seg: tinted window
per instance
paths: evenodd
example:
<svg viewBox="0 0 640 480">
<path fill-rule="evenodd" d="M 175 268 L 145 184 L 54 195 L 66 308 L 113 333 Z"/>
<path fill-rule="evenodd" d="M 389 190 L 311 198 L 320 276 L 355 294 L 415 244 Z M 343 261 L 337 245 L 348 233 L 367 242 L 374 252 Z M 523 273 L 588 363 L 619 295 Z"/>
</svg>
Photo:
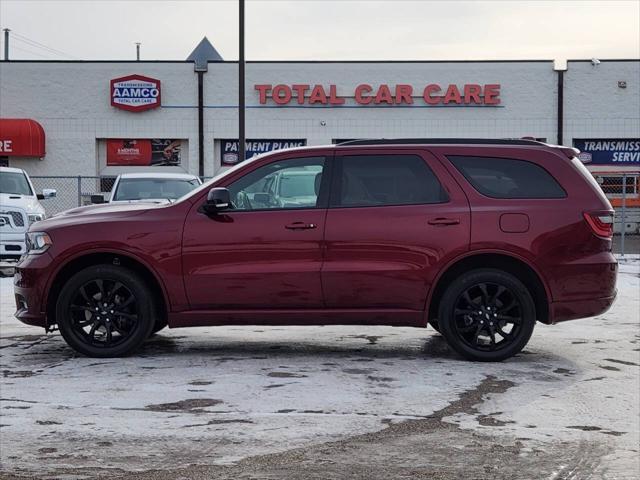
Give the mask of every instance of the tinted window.
<svg viewBox="0 0 640 480">
<path fill-rule="evenodd" d="M 484 157 L 458 156 L 448 156 L 448 158 L 469 182 L 481 193 L 489 197 L 509 199 L 516 198 L 566 198 L 566 193 L 553 177 L 543 168 L 531 162 L 516 159 Z"/>
<path fill-rule="evenodd" d="M 341 157 L 341 172 L 338 189 L 339 193 L 332 203 L 336 206 L 372 206 L 441 203 L 448 200 L 446 193 L 432 171 L 421 157 L 414 155 L 360 155 Z"/>
<path fill-rule="evenodd" d="M 315 208 L 318 203 L 318 198 L 324 163 L 324 157 L 310 157 L 309 158 L 289 159 L 275 162 L 256 169 L 228 186 L 232 201 L 236 210 L 290 209 L 297 208 Z"/>
</svg>

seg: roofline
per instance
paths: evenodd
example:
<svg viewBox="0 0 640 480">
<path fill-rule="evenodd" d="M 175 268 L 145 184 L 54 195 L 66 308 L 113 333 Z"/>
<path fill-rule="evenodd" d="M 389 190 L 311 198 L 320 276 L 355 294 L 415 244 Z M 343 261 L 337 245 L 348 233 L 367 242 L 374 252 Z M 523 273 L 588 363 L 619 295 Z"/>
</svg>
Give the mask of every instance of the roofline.
<svg viewBox="0 0 640 480">
<path fill-rule="evenodd" d="M 541 146 L 548 146 L 545 143 L 529 139 L 498 139 L 476 138 L 401 138 L 397 139 L 368 139 L 352 140 L 335 144 L 336 147 L 351 146 L 367 146 L 390 145 L 440 145 L 444 144 L 449 145 L 518 145 Z"/>
<path fill-rule="evenodd" d="M 602 59 L 598 58 L 597 60 L 601 62 L 640 62 L 640 58 L 630 59 L 632 58 L 626 59 Z M 587 62 L 591 63 L 593 59 L 570 59 L 566 61 L 567 63 L 574 62 Z"/>
<path fill-rule="evenodd" d="M 479 60 L 253 60 L 244 62 L 251 64 L 347 64 L 351 63 L 356 64 L 379 64 L 383 63 L 400 64 L 408 64 L 412 63 L 421 64 L 444 63 L 551 63 L 556 60 L 550 59 L 515 59 L 495 60 L 481 59 Z M 0 63 L 127 63 L 142 64 L 165 63 L 178 63 L 193 64 L 195 60 L 84 60 L 47 60 L 25 59 L 0 60 Z M 238 60 L 222 60 L 220 61 L 210 61 L 207 63 L 237 64 Z"/>
</svg>

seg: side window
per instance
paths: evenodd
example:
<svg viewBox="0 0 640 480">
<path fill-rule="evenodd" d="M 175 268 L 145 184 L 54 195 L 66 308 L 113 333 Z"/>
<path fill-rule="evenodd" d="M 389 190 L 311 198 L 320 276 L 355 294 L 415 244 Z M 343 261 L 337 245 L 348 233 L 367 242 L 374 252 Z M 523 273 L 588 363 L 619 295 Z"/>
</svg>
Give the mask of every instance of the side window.
<svg viewBox="0 0 640 480">
<path fill-rule="evenodd" d="M 384 155 L 358 155 L 340 157 L 341 173 L 339 180 L 338 193 L 332 200 L 332 206 L 376 206 L 442 203 L 448 201 L 447 195 L 439 181 L 424 160 L 416 155 L 407 155 L 388 154 Z"/>
<path fill-rule="evenodd" d="M 325 165 L 325 157 L 307 157 L 296 159 L 288 159 L 272 163 L 259 168 L 239 179 L 227 187 L 230 193 L 232 202 L 236 210 L 294 209 L 301 208 L 316 208 L 318 204 L 318 199 L 322 175 Z"/>
<path fill-rule="evenodd" d="M 547 170 L 529 161 L 506 158 L 460 156 L 449 156 L 447 157 L 460 172 L 473 186 L 476 190 L 488 197 L 506 199 L 542 199 L 565 198 L 567 194 L 564 190 Z"/>
</svg>

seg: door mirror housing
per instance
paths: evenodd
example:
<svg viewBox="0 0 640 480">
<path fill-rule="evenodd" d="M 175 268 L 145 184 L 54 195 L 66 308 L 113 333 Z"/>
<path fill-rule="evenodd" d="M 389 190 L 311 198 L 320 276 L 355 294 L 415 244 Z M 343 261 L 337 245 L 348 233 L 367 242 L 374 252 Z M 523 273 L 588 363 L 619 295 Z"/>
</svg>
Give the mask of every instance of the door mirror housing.
<svg viewBox="0 0 640 480">
<path fill-rule="evenodd" d="M 216 187 L 210 189 L 208 193 L 206 202 L 201 207 L 203 212 L 209 214 L 214 214 L 232 208 L 230 197 L 230 193 L 227 188 Z"/>
<path fill-rule="evenodd" d="M 101 204 L 105 203 L 105 199 L 103 195 L 101 194 L 92 194 L 90 197 L 90 203 L 93 204 Z"/>
</svg>

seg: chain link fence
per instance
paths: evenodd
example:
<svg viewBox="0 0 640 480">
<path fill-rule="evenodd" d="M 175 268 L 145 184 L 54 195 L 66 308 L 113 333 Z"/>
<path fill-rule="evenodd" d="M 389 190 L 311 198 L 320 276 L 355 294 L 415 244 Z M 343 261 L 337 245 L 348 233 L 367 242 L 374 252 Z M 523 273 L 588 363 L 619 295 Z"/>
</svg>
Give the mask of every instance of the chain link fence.
<svg viewBox="0 0 640 480">
<path fill-rule="evenodd" d="M 594 174 L 595 179 L 601 187 L 615 209 L 613 251 L 621 255 L 640 254 L 640 172 L 621 173 L 617 172 L 603 172 Z M 49 188 L 57 190 L 57 196 L 41 202 L 49 216 L 75 207 L 91 204 L 91 195 L 101 194 L 108 199 L 116 177 L 109 176 L 95 177 L 80 176 L 76 177 L 60 176 L 31 176 L 37 192 Z M 205 182 L 209 177 L 201 179 Z"/>
<path fill-rule="evenodd" d="M 48 216 L 73 208 L 91 204 L 91 195 L 102 194 L 108 199 L 108 195 L 115 181 L 116 177 L 98 177 L 76 176 L 78 177 L 58 176 L 31 176 L 36 192 L 40 192 L 44 189 L 56 189 L 56 197 L 40 201 Z"/>
<path fill-rule="evenodd" d="M 630 254 L 640 254 L 640 172 L 599 172 L 594 174 L 595 179 L 609 199 L 615 211 L 613 250 L 622 256 Z"/>
</svg>

